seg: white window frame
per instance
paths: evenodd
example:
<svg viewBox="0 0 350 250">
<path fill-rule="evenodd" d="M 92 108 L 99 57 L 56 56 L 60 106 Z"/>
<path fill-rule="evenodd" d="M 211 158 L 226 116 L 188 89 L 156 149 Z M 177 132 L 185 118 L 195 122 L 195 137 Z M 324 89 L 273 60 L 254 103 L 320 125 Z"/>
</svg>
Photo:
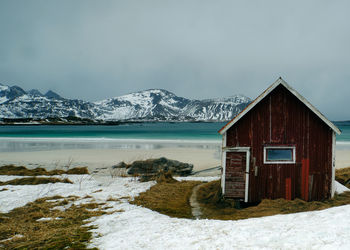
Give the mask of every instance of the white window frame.
<svg viewBox="0 0 350 250">
<path fill-rule="evenodd" d="M 264 164 L 294 164 L 296 161 L 296 147 L 294 146 L 264 146 Z M 269 149 L 292 149 L 292 158 L 294 158 L 290 161 L 268 161 L 267 158 L 267 150 Z"/>
</svg>

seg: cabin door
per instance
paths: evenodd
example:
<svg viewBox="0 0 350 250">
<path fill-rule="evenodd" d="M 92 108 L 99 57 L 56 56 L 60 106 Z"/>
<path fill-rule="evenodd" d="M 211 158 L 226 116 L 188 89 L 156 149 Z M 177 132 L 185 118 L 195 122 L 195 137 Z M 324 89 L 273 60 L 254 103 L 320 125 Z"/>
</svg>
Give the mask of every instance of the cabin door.
<svg viewBox="0 0 350 250">
<path fill-rule="evenodd" d="M 233 149 L 226 151 L 226 157 L 225 180 L 225 197 L 230 198 L 241 199 L 248 203 L 248 195 L 249 173 L 249 159 L 250 155 L 249 153 L 249 149 L 237 149 L 233 148 Z"/>
</svg>

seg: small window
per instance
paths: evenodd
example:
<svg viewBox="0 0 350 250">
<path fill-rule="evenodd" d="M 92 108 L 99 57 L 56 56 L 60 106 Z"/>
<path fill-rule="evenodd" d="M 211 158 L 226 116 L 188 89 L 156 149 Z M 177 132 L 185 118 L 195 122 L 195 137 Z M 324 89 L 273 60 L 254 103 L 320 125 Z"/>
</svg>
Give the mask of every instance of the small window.
<svg viewBox="0 0 350 250">
<path fill-rule="evenodd" d="M 295 163 L 295 147 L 274 146 L 273 146 L 269 146 L 264 148 L 264 163 L 267 164 Z"/>
</svg>

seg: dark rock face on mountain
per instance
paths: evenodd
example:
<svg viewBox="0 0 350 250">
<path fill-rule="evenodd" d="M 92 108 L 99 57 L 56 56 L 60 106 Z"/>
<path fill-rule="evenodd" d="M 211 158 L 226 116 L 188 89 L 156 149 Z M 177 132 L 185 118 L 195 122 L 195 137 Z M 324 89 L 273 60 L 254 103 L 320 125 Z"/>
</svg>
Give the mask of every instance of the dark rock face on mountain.
<svg viewBox="0 0 350 250">
<path fill-rule="evenodd" d="M 29 95 L 36 96 L 43 96 L 43 95 L 39 90 L 35 89 L 32 89 L 27 92 Z"/>
<path fill-rule="evenodd" d="M 79 100 L 65 99 L 53 91 L 49 91 L 44 95 L 39 91 L 34 89 L 27 92 L 17 86 L 12 87 L 0 84 L 0 118 L 34 118 L 45 119 L 49 117 L 75 117 L 107 121 L 226 121 L 231 119 L 245 107 L 249 104 L 250 99 L 242 95 L 235 95 L 231 97 L 217 99 L 197 100 L 192 100 L 180 97 L 168 91 L 160 89 L 154 89 L 137 92 L 118 97 L 108 99 L 97 102 L 90 102 Z"/>
<path fill-rule="evenodd" d="M 46 97 L 50 99 L 54 99 L 58 100 L 63 99 L 61 96 L 54 92 L 50 90 L 45 94 L 45 98 Z"/>
</svg>

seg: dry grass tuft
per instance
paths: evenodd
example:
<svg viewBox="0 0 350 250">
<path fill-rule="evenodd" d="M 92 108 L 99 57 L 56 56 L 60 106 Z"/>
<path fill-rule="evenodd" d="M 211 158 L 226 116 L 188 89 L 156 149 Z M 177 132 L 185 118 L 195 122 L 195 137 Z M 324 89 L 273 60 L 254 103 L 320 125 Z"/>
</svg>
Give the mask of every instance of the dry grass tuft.
<svg viewBox="0 0 350 250">
<path fill-rule="evenodd" d="M 52 183 L 56 183 L 60 182 L 63 183 L 67 183 L 72 184 L 73 182 L 66 178 L 62 179 L 56 178 L 49 177 L 51 178 L 37 177 L 31 177 L 27 178 L 19 178 L 4 182 L 0 182 L 0 186 L 7 185 L 35 185 Z"/>
<path fill-rule="evenodd" d="M 29 176 L 35 176 L 46 175 L 50 176 L 54 175 L 71 174 L 89 174 L 87 167 L 73 168 L 66 171 L 62 170 L 57 170 L 47 171 L 46 169 L 42 168 L 29 169 L 23 166 L 6 165 L 0 167 L 0 175 L 8 175 Z"/>
<path fill-rule="evenodd" d="M 112 197 L 108 197 L 107 201 L 121 202 L 120 201 L 120 199 Z"/>
<path fill-rule="evenodd" d="M 161 213 L 172 217 L 187 218 L 192 218 L 191 207 L 189 203 L 189 199 L 191 195 L 193 187 L 199 184 L 201 182 L 193 181 L 185 181 L 181 182 L 176 182 L 172 183 L 162 182 L 158 183 L 145 192 L 142 193 L 132 201 L 130 203 L 142 206 Z"/>
<path fill-rule="evenodd" d="M 92 233 L 88 231 L 94 227 L 86 226 L 86 219 L 104 214 L 104 211 L 90 211 L 83 206 L 79 206 L 73 205 L 64 211 L 57 210 L 52 208 L 71 202 L 77 199 L 74 197 L 67 198 L 62 201 L 51 201 L 57 199 L 63 199 L 57 195 L 56 197 L 51 197 L 39 199 L 33 202 L 29 203 L 23 207 L 16 208 L 8 213 L 0 213 L 0 248 L 7 249 L 86 249 L 86 245 L 92 237 Z M 36 221 L 41 218 L 53 218 L 52 220 L 44 221 Z"/>
<path fill-rule="evenodd" d="M 164 172 L 162 169 L 157 175 L 155 179 L 157 183 L 174 183 L 178 182 L 177 180 L 172 177 L 172 173 L 170 171 Z"/>
<path fill-rule="evenodd" d="M 156 174 L 145 174 L 141 175 L 137 174 L 132 175 L 135 177 L 139 177 L 139 179 L 137 179 L 141 182 L 155 181 L 158 183 L 166 182 L 167 183 L 172 183 L 177 182 L 177 180 L 173 178 L 172 173 L 171 171 L 165 171 L 161 170 Z"/>
<path fill-rule="evenodd" d="M 336 169 L 335 180 L 344 185 L 349 188 L 350 188 L 350 167 L 346 168 L 340 169 Z"/>
<path fill-rule="evenodd" d="M 96 193 L 104 191 L 101 189 L 98 190 L 94 191 L 91 193 Z"/>
<path fill-rule="evenodd" d="M 320 210 L 336 206 L 350 204 L 350 192 L 342 193 L 344 194 L 337 195 L 332 199 L 326 200 L 322 202 L 318 201 L 307 202 L 300 199 L 297 199 L 290 201 L 283 199 L 269 200 L 265 199 L 258 205 L 240 209 L 236 209 L 233 202 L 221 199 L 221 194 L 220 181 L 214 181 L 203 185 L 198 189 L 197 196 L 202 208 L 203 218 L 213 219 L 230 220 L 246 219 L 249 218 L 267 216 L 279 214 L 285 214 L 310 211 Z"/>
<path fill-rule="evenodd" d="M 65 174 L 76 175 L 90 174 L 89 173 L 87 167 L 75 167 L 77 168 L 73 168 L 66 171 Z"/>
</svg>

